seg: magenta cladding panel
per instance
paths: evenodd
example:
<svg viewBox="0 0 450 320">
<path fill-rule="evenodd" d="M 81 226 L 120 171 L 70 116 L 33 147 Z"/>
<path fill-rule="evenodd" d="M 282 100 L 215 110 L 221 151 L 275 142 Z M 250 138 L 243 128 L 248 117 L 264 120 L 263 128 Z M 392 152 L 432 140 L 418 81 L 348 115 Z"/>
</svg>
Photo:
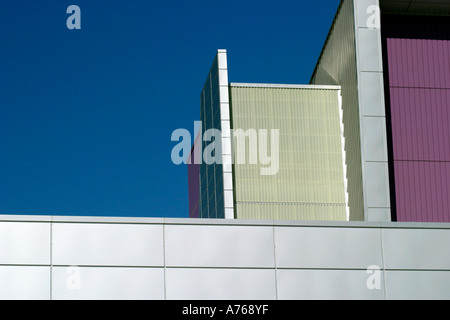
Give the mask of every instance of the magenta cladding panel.
<svg viewBox="0 0 450 320">
<path fill-rule="evenodd" d="M 196 162 L 195 153 L 195 146 L 197 146 L 199 141 L 199 135 L 198 135 L 191 150 L 190 156 L 187 162 L 188 170 L 188 180 L 189 202 L 189 218 L 199 218 L 200 194 L 200 165 L 195 163 Z"/>
<path fill-rule="evenodd" d="M 387 104 L 390 111 L 389 117 L 391 121 L 391 163 L 394 173 L 397 221 L 432 222 L 450 222 L 450 49 L 450 17 L 408 16 L 398 16 L 384 15 L 382 22 L 383 38 L 385 46 L 385 70 L 389 79 L 387 91 L 390 100 Z"/>
<path fill-rule="evenodd" d="M 450 161 L 450 143 L 449 139 L 450 135 L 450 90 L 434 89 L 390 87 L 392 131 L 392 136 L 394 148 L 393 152 L 394 160 L 399 161 Z"/>
<path fill-rule="evenodd" d="M 388 49 L 390 85 L 396 87 L 421 88 L 445 88 L 450 89 L 450 71 L 448 67 L 448 60 L 450 56 L 450 43 L 448 40 L 432 39 L 415 39 L 393 38 L 387 38 Z"/>
<path fill-rule="evenodd" d="M 200 192 L 199 179 L 199 172 L 200 166 L 196 164 L 188 164 L 188 177 L 189 199 L 189 218 L 199 218 L 199 196 Z"/>
<path fill-rule="evenodd" d="M 412 161 L 394 161 L 396 185 L 397 217 L 397 221 L 428 222 L 450 222 L 449 216 L 450 198 L 450 162 L 434 162 Z"/>
</svg>

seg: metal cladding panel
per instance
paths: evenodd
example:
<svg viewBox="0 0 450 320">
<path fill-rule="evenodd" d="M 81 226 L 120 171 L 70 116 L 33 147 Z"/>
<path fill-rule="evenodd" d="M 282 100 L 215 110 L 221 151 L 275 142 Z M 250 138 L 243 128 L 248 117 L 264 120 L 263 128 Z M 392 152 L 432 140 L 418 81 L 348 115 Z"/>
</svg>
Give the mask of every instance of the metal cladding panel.
<svg viewBox="0 0 450 320">
<path fill-rule="evenodd" d="M 200 165 L 196 164 L 189 164 L 188 167 L 188 174 L 189 196 L 189 218 L 199 218 L 199 194 L 200 196 L 199 187 L 200 189 L 199 173 Z"/>
<path fill-rule="evenodd" d="M 125 266 L 136 265 L 153 267 L 158 266 L 163 266 L 164 262 L 163 243 L 163 227 L 158 225 L 130 224 L 71 223 L 59 223 L 52 225 L 52 264 L 57 265 L 100 266 Z"/>
<path fill-rule="evenodd" d="M 394 168 L 396 184 L 397 218 L 400 221 L 448 222 L 450 222 L 450 212 L 448 209 L 450 205 L 450 162 L 428 161 L 394 161 Z"/>
<path fill-rule="evenodd" d="M 328 270 L 294 269 L 277 269 L 277 286 L 278 299 L 283 300 L 381 300 L 385 298 L 384 290 L 383 275 L 381 275 L 381 283 L 380 290 L 368 290 L 366 284 L 368 276 L 366 270 L 346 270 L 332 269 Z"/>
<path fill-rule="evenodd" d="M 450 272 L 434 271 L 406 271 L 385 271 L 386 295 L 386 300 L 450 300 Z"/>
<path fill-rule="evenodd" d="M 317 268 L 347 268 L 364 269 L 372 265 L 382 265 L 382 246 L 381 242 L 380 231 L 375 228 L 370 230 L 361 228 L 344 229 L 336 228 L 304 228 L 276 227 L 274 231 L 276 252 L 276 257 L 275 257 L 277 268 L 306 268 L 310 269 Z"/>
<path fill-rule="evenodd" d="M 386 45 L 389 74 L 389 87 L 445 89 L 450 89 L 450 69 L 449 65 L 450 49 L 450 17 L 416 16 L 390 15 L 382 15 L 383 36 Z"/>
<path fill-rule="evenodd" d="M 0 300 L 48 300 L 51 296 L 51 275 L 50 266 L 24 266 L 11 265 L 7 266 L 0 266 Z"/>
<path fill-rule="evenodd" d="M 166 271 L 166 299 L 171 300 L 272 300 L 276 300 L 276 278 L 275 269 L 257 269 L 203 268 L 168 268 Z"/>
<path fill-rule="evenodd" d="M 165 231 L 165 265 L 171 267 L 275 267 L 273 251 L 273 228 L 269 227 L 260 227 L 260 228 L 241 226 L 234 226 L 233 228 L 217 226 L 166 226 Z M 220 255 L 215 254 L 220 251 Z"/>
<path fill-rule="evenodd" d="M 382 229 L 384 265 L 386 269 L 399 270 L 450 270 L 450 251 L 446 244 L 450 243 L 450 230 L 446 229 Z M 436 243 L 443 244 L 437 246 Z"/>
<path fill-rule="evenodd" d="M 201 146 L 197 145 L 202 142 L 198 140 L 199 135 L 194 143 L 188 163 L 188 180 L 189 202 L 189 218 L 199 218 L 200 194 L 200 165 L 198 159 L 196 159 L 196 148 Z"/>
<path fill-rule="evenodd" d="M 390 85 L 398 87 L 435 88 L 445 88 L 450 89 L 450 70 L 444 67 L 447 63 L 450 52 L 450 42 L 446 40 L 435 39 L 397 38 L 387 38 L 388 47 L 390 74 Z"/>
<path fill-rule="evenodd" d="M 32 263 L 37 265 L 50 263 L 51 258 L 48 248 L 50 245 L 51 238 L 50 233 L 50 224 L 46 223 L 30 223 L 26 224 L 18 222 L 0 222 L 0 264 L 15 264 Z"/>
<path fill-rule="evenodd" d="M 50 225 L 51 240 L 38 245 L 46 248 L 51 260 L 43 261 L 27 254 L 19 260 L 0 260 L 0 299 L 101 300 L 131 299 L 135 300 L 166 299 L 206 300 L 339 299 L 449 299 L 450 253 L 447 245 L 450 240 L 450 224 L 399 223 L 383 222 L 309 222 L 291 221 L 219 220 L 105 217 L 13 216 L 0 216 L 1 223 L 24 224 L 18 238 L 15 232 L 1 232 L 1 243 L 21 250 L 21 241 L 27 249 L 36 238 L 36 232 L 25 232 L 40 223 Z"/>
<path fill-rule="evenodd" d="M 450 188 L 449 180 L 450 156 L 450 19 L 446 17 L 395 15 L 382 15 L 382 22 L 385 62 L 385 68 L 389 71 L 386 81 L 387 110 L 390 120 L 391 157 L 390 161 L 395 185 L 396 215 L 397 221 L 434 222 L 450 222 L 449 204 Z"/>
<path fill-rule="evenodd" d="M 340 119 L 339 112 L 338 90 L 333 89 L 255 87 L 231 86 L 232 120 L 234 138 L 234 167 L 236 214 L 239 219 L 327 220 L 346 220 L 346 206 Z M 254 164 L 250 163 L 250 151 L 261 154 L 261 130 L 267 130 L 267 142 L 271 155 L 278 151 L 279 163 L 267 165 L 260 163 Z M 256 136 L 255 143 L 246 142 L 246 163 L 239 163 L 238 155 L 241 149 L 238 145 L 237 130 L 248 132 L 254 129 Z M 273 150 L 271 144 L 273 139 L 272 130 L 279 130 L 279 150 Z M 262 175 L 261 170 L 271 166 L 277 166 L 277 172 L 273 175 Z"/>
<path fill-rule="evenodd" d="M 390 87 L 393 149 L 393 161 L 450 161 L 450 89 L 432 89 L 409 87 L 410 88 L 398 87 Z"/>
<path fill-rule="evenodd" d="M 74 288 L 69 285 L 70 281 L 71 271 L 70 267 L 54 267 L 52 269 L 52 300 L 164 300 L 164 268 L 154 268 L 132 267 L 124 268 L 117 267 L 113 268 L 97 267 L 76 267 L 80 278 L 79 288 Z"/>
<path fill-rule="evenodd" d="M 350 209 L 350 220 L 355 221 L 364 221 L 364 206 L 362 172 L 360 120 L 358 97 L 357 68 L 356 59 L 355 28 L 353 0 L 343 0 L 340 7 L 319 60 L 310 84 L 323 85 L 340 85 L 342 89 L 342 100 L 344 131 L 346 154 L 349 205 Z"/>
</svg>

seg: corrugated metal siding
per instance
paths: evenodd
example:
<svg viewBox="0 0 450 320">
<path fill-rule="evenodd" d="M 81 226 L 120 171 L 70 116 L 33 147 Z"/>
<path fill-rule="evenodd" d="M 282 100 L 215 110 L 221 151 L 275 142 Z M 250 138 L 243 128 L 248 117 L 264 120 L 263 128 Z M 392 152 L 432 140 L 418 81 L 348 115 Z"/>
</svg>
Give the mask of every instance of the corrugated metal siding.
<svg viewBox="0 0 450 320">
<path fill-rule="evenodd" d="M 445 88 L 450 89 L 450 70 L 446 68 L 450 54 L 450 41 L 434 39 L 417 39 L 395 38 L 388 38 L 388 43 L 389 59 L 390 85 L 396 87 L 438 88 Z"/>
<path fill-rule="evenodd" d="M 280 129 L 279 172 L 272 176 L 262 176 L 260 170 L 268 165 L 237 164 L 236 157 L 237 147 L 235 138 L 234 151 L 234 170 L 236 215 L 238 219 L 273 219 L 296 220 L 346 220 L 345 191 L 343 173 L 338 95 L 338 90 L 263 88 L 231 87 L 232 121 L 233 130 L 264 129 Z"/>
<path fill-rule="evenodd" d="M 393 160 L 414 161 L 450 161 L 450 143 L 449 139 L 450 135 L 450 90 L 436 89 L 412 88 L 406 88 L 390 87 L 391 107 L 392 134 L 393 144 Z"/>
<path fill-rule="evenodd" d="M 396 191 L 397 211 L 397 220 L 404 222 L 450 222 L 450 215 L 448 210 L 450 203 L 450 162 L 394 161 L 395 178 L 397 183 Z"/>
<path fill-rule="evenodd" d="M 450 19 L 446 17 L 438 17 L 387 15 L 382 17 L 383 37 L 386 45 L 389 88 L 389 106 L 392 136 L 392 162 L 395 178 L 396 208 L 398 221 L 432 222 L 450 222 L 449 200 L 450 196 L 450 53 Z"/>
<path fill-rule="evenodd" d="M 310 84 L 333 85 L 340 85 L 342 89 L 343 116 L 347 171 L 349 204 L 350 210 L 350 220 L 355 221 L 364 221 L 364 206 L 362 176 L 361 153 L 360 123 L 358 97 L 356 59 L 354 14 L 353 1 L 349 0 L 343 0 L 341 5 L 318 63 Z"/>
</svg>

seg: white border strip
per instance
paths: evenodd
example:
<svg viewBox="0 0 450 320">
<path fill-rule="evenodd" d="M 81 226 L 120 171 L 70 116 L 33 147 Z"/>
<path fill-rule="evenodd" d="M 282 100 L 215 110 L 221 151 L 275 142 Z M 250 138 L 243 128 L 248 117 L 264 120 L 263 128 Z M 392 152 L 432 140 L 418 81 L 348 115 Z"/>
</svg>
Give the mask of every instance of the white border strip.
<svg viewBox="0 0 450 320">
<path fill-rule="evenodd" d="M 350 212 L 349 203 L 348 184 L 347 176 L 346 153 L 345 145 L 344 126 L 343 111 L 342 98 L 342 94 L 340 89 L 338 92 L 338 94 L 339 116 L 340 120 L 341 142 L 342 161 L 343 169 L 344 194 L 345 196 L 346 216 L 346 220 L 350 222 Z"/>
<path fill-rule="evenodd" d="M 221 120 L 222 134 L 222 141 L 223 181 L 224 218 L 227 220 L 234 220 L 236 215 L 234 204 L 234 183 L 233 178 L 232 155 L 233 146 L 231 137 L 229 133 L 231 128 L 230 107 L 228 73 L 227 51 L 223 49 L 217 51 L 219 86 L 219 94 L 220 104 L 219 102 Z M 226 184 L 225 181 L 231 182 L 232 182 Z"/>
<path fill-rule="evenodd" d="M 356 221 L 311 221 L 289 220 L 253 220 L 237 219 L 233 220 L 217 219 L 170 218 L 134 217 L 115 217 L 93 216 L 70 216 L 16 215 L 0 215 L 0 222 L 15 222 L 54 223 L 108 224 L 140 224 L 163 225 L 211 225 L 248 226 L 291 227 L 302 226 L 348 228 L 378 228 L 401 229 L 435 229 L 450 230 L 450 223 L 432 223 L 410 222 L 384 222 L 380 221 L 376 222 Z"/>
<path fill-rule="evenodd" d="M 312 89 L 333 90 L 340 90 L 341 86 L 318 85 L 313 85 L 281 84 L 272 84 L 252 83 L 229 83 L 230 87 L 241 87 L 262 88 L 276 88 L 297 89 Z"/>
</svg>

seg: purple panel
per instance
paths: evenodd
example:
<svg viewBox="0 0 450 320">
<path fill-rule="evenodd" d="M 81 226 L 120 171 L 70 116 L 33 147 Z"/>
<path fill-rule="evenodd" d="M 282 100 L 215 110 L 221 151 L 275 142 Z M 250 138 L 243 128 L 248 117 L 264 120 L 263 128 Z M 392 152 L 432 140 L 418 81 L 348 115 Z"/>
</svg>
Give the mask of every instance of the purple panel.
<svg viewBox="0 0 450 320">
<path fill-rule="evenodd" d="M 401 87 L 432 88 L 441 88 L 450 89 L 450 83 L 449 50 L 450 44 L 448 40 L 427 40 L 387 38 L 390 82 L 390 86 Z"/>
<path fill-rule="evenodd" d="M 438 89 L 404 88 L 394 87 L 390 87 L 391 107 L 392 135 L 394 151 L 393 160 L 439 161 L 450 161 L 450 143 L 449 139 L 450 135 L 450 90 Z"/>
<path fill-rule="evenodd" d="M 398 87 L 435 88 L 443 88 L 450 89 L 450 19 L 446 17 L 410 16 L 384 15 L 382 22 L 383 37 L 387 40 L 388 51 L 387 51 L 390 85 Z"/>
<path fill-rule="evenodd" d="M 189 196 L 189 218 L 199 218 L 199 192 L 200 188 L 199 183 L 199 170 L 200 166 L 196 164 L 188 164 L 188 174 Z"/>
<path fill-rule="evenodd" d="M 388 80 L 385 93 L 391 98 L 386 102 L 390 119 L 391 143 L 391 161 L 393 172 L 393 179 L 395 183 L 395 206 L 398 221 L 435 222 L 450 222 L 450 53 L 450 19 L 446 17 L 383 15 L 382 20 L 382 30 L 385 47 L 385 74 Z"/>
<path fill-rule="evenodd" d="M 404 222 L 450 222 L 449 200 L 450 196 L 450 162 L 429 162 L 407 161 L 395 161 L 394 164 L 396 182 L 403 182 L 396 185 L 397 219 Z"/>
<path fill-rule="evenodd" d="M 190 156 L 187 162 L 188 164 L 188 179 L 189 201 L 189 218 L 199 218 L 200 194 L 200 164 L 197 164 L 195 155 L 196 147 L 199 147 L 199 134 L 197 137 L 192 148 Z"/>
</svg>

